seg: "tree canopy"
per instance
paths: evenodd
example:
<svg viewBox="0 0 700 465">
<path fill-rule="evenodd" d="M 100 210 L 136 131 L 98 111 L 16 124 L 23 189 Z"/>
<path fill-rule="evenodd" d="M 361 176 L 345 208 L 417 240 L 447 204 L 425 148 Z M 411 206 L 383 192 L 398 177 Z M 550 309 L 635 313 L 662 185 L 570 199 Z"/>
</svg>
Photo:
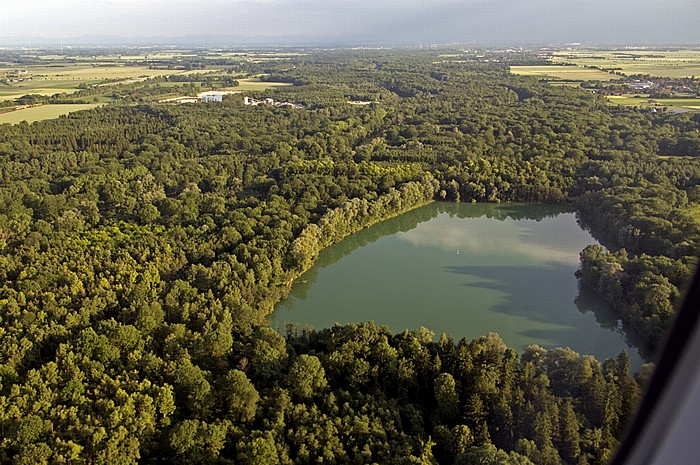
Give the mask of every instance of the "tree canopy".
<svg viewBox="0 0 700 465">
<path fill-rule="evenodd" d="M 299 103 L 306 108 L 245 106 L 241 95 L 226 97 L 222 103 L 113 105 L 34 124 L 0 125 L 0 462 L 5 463 L 384 463 L 435 463 L 602 464 L 610 457 L 638 396 L 640 384 L 630 376 L 627 354 L 602 363 L 569 350 L 533 347 L 519 355 L 495 335 L 455 342 L 448 334 L 433 343 L 423 330 L 394 334 L 369 322 L 312 331 L 293 329 L 281 336 L 265 320 L 299 274 L 311 267 L 320 250 L 359 229 L 434 200 L 488 202 L 571 202 L 592 231 L 621 247 L 614 252 L 594 245 L 581 252 L 580 279 L 600 294 L 649 341 L 656 344 L 673 313 L 674 304 L 696 263 L 700 238 L 700 159 L 694 145 L 700 118 L 609 107 L 603 98 L 578 88 L 557 87 L 509 74 L 507 64 L 490 56 L 459 61 L 442 60 L 437 51 L 338 51 L 309 53 L 284 62 L 245 63 L 245 72 L 295 84 L 249 95 Z"/>
</svg>

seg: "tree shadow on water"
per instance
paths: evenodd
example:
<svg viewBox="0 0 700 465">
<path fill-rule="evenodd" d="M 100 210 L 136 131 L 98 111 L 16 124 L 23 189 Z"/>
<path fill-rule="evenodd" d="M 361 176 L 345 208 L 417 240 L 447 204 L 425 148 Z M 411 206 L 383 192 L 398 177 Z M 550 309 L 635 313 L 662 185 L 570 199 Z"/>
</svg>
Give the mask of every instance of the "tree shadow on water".
<svg viewBox="0 0 700 465">
<path fill-rule="evenodd" d="M 503 300 L 490 309 L 495 312 L 521 317 L 535 322 L 531 328 L 522 327 L 519 334 L 534 341 L 550 341 L 550 344 L 539 343 L 547 347 L 569 347 L 583 354 L 591 354 L 600 359 L 615 357 L 622 349 L 628 349 L 637 366 L 650 355 L 636 334 L 628 328 L 619 326 L 617 318 L 607 303 L 579 286 L 570 264 L 550 263 L 546 266 L 451 266 L 443 268 L 448 272 L 464 275 L 478 280 L 464 283 L 465 287 L 495 290 L 502 295 Z"/>
<path fill-rule="evenodd" d="M 646 360 L 652 360 L 655 355 L 654 350 L 634 328 L 623 322 L 608 303 L 589 288 L 579 282 L 578 285 L 578 292 L 575 303 L 579 311 L 583 314 L 592 313 L 596 321 L 600 326 L 618 334 L 625 340 L 628 345 L 637 349 L 642 357 Z"/>
<path fill-rule="evenodd" d="M 553 311 L 557 306 L 566 305 L 571 305 L 571 295 L 575 290 L 570 267 L 554 264 L 548 267 L 508 265 L 502 266 L 452 266 L 444 267 L 445 271 L 474 277 L 480 280 L 475 282 L 467 282 L 462 285 L 469 287 L 496 290 L 505 296 L 505 302 L 495 306 L 493 310 L 502 313 L 520 316 L 536 321 L 559 325 L 568 326 L 571 322 L 571 318 L 563 312 Z"/>
</svg>

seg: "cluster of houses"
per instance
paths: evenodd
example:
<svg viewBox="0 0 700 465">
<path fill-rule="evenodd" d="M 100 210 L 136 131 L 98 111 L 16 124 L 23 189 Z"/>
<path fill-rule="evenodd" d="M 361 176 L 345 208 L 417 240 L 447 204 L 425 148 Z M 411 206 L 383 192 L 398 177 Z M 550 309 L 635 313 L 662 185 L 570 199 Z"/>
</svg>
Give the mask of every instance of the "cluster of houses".
<svg viewBox="0 0 700 465">
<path fill-rule="evenodd" d="M 23 76 L 29 74 L 29 70 L 25 69 L 16 69 L 18 70 L 10 71 L 6 72 L 4 81 L 7 83 L 14 83 L 27 82 L 32 81 L 32 77 L 25 77 Z"/>
<path fill-rule="evenodd" d="M 678 94 L 693 94 L 700 95 L 700 79 L 694 78 L 650 77 L 646 79 L 635 79 L 629 82 L 624 83 L 627 92 L 636 93 L 653 93 L 660 96 L 672 96 Z"/>
<path fill-rule="evenodd" d="M 675 78 L 649 76 L 643 79 L 633 78 L 629 78 L 624 81 L 597 84 L 595 92 L 601 94 L 611 96 L 619 96 L 627 94 L 647 94 L 654 98 L 667 98 L 676 96 L 683 97 L 691 97 L 700 95 L 700 79 L 696 78 Z"/>
<path fill-rule="evenodd" d="M 632 90 L 637 91 L 642 91 L 652 89 L 654 86 L 653 82 L 647 81 L 636 80 L 631 82 L 626 83 L 626 86 Z"/>
</svg>

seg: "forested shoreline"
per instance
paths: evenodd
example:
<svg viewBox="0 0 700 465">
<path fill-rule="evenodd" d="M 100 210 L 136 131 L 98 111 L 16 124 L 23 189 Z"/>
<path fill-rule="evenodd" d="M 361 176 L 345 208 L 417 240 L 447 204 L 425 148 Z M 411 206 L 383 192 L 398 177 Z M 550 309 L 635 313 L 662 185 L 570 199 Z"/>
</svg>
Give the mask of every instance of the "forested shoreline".
<svg viewBox="0 0 700 465">
<path fill-rule="evenodd" d="M 270 328 L 265 319 L 298 276 L 312 265 L 320 250 L 359 229 L 434 200 L 490 202 L 570 202 L 586 224 L 624 248 L 613 253 L 596 246 L 582 251 L 580 277 L 651 343 L 657 344 L 673 313 L 673 305 L 698 261 L 700 196 L 700 116 L 691 114 L 670 115 L 608 106 L 604 99 L 581 89 L 552 86 L 508 73 L 508 64 L 489 57 L 452 62 L 431 51 L 316 52 L 280 62 L 247 63 L 238 70 L 295 85 L 248 95 L 299 103 L 307 109 L 244 106 L 242 94 L 229 96 L 222 103 L 177 105 L 112 105 L 41 123 L 0 126 L 0 463 L 436 463 L 603 464 L 611 456 L 648 373 L 646 368 L 633 379 L 626 354 L 602 363 L 565 349 L 530 348 L 520 356 L 492 334 L 471 342 L 444 335 L 436 343 L 427 329 L 394 334 L 369 322 L 315 331 L 293 330 L 284 337 Z"/>
</svg>

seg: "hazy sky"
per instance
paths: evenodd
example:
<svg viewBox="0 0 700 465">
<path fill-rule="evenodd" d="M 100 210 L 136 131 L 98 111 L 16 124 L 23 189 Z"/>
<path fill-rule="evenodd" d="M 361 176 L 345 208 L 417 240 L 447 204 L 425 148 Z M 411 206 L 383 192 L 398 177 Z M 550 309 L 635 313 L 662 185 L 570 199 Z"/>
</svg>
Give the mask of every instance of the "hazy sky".
<svg viewBox="0 0 700 465">
<path fill-rule="evenodd" d="M 565 43 L 569 42 L 608 43 L 700 42 L 700 0 L 197 0 L 3 0 L 0 9 L 0 37 L 41 37 L 65 39 L 86 36 L 119 36 L 128 42 L 136 37 L 148 38 L 201 36 L 242 38 L 269 37 L 291 42 L 303 41 L 396 44 L 443 43 Z"/>
</svg>

